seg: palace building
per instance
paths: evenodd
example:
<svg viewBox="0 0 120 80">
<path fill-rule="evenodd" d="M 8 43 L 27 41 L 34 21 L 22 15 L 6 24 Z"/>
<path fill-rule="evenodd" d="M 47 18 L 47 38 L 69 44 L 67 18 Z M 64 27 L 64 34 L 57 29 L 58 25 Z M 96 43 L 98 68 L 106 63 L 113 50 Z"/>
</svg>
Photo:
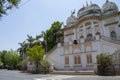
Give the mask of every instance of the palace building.
<svg viewBox="0 0 120 80">
<path fill-rule="evenodd" d="M 111 55 L 116 51 L 120 50 L 120 29 L 119 25 L 120 17 L 120 13 L 117 5 L 113 2 L 106 0 L 101 9 L 97 4 L 92 3 L 89 5 L 84 6 L 78 10 L 77 15 L 77 17 L 74 13 L 76 12 L 73 12 L 67 19 L 66 24 L 62 30 L 64 34 L 64 39 L 63 43 L 58 43 L 49 53 L 48 58 L 50 62 L 54 67 L 54 69 L 59 70 L 78 70 L 76 71 L 85 70 L 95 70 L 96 61 L 96 57 L 97 55 L 102 53 L 105 54 L 109 54 Z"/>
<path fill-rule="evenodd" d="M 47 56 L 50 63 L 55 70 L 59 70 L 76 71 L 81 71 L 88 70 L 96 71 L 97 69 L 96 56 L 99 54 L 108 54 L 112 56 L 113 57 L 113 61 L 114 69 L 115 67 L 119 74 L 120 68 L 120 12 L 116 3 L 106 0 L 101 9 L 98 5 L 91 2 L 91 4 L 84 6 L 78 10 L 77 15 L 76 17 L 75 12 L 76 11 L 73 11 L 66 21 L 66 24 L 62 30 L 63 34 L 63 40 L 58 43 L 53 49 L 49 51 Z M 35 70 L 35 65 L 31 65 L 28 61 L 27 67 L 28 71 L 32 71 Z"/>
</svg>

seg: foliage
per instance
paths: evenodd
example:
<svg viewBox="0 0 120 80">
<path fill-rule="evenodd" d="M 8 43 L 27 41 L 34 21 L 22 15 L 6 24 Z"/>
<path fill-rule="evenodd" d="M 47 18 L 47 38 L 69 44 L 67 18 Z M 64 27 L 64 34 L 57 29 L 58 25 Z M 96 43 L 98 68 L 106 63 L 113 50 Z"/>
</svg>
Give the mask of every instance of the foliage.
<svg viewBox="0 0 120 80">
<path fill-rule="evenodd" d="M 0 0 L 0 16 L 2 16 L 7 13 L 7 10 L 11 10 L 12 8 L 17 7 L 21 0 Z"/>
<path fill-rule="evenodd" d="M 0 58 L 0 69 L 4 68 L 3 67 L 3 63 Z"/>
<path fill-rule="evenodd" d="M 36 66 L 37 67 L 38 67 L 38 63 L 39 65 L 41 60 L 43 64 L 43 62 L 42 59 L 45 52 L 44 53 L 44 48 L 46 52 L 50 51 L 57 43 L 57 39 L 58 40 L 60 36 L 63 36 L 63 32 L 62 34 L 61 29 L 62 23 L 58 21 L 57 21 L 55 22 L 51 25 L 50 29 L 49 29 L 44 32 L 43 32 L 39 35 L 37 35 L 34 37 L 30 35 L 27 35 L 27 39 L 23 42 L 18 44 L 20 45 L 20 46 L 17 51 L 19 52 L 19 53 L 23 58 L 23 60 L 20 60 L 23 62 L 25 58 L 27 58 L 29 55 L 29 58 L 33 60 L 35 62 Z M 43 40 L 44 41 L 41 41 L 41 37 Z"/>
<path fill-rule="evenodd" d="M 119 21 L 118 27 L 120 28 L 120 23 Z"/>
<path fill-rule="evenodd" d="M 18 48 L 17 52 L 18 50 L 19 54 L 23 57 L 23 59 L 27 57 L 27 51 L 30 47 L 31 48 L 36 45 L 41 45 L 41 40 L 40 42 L 41 35 L 36 35 L 36 37 L 35 38 L 31 37 L 33 36 L 27 35 L 27 37 L 26 41 L 24 41 L 21 43 L 19 43 L 20 47 L 21 48 Z"/>
<path fill-rule="evenodd" d="M 6 65 L 10 66 L 8 67 L 16 68 L 18 63 L 19 63 L 20 58 L 16 51 L 11 50 L 9 51 L 5 54 L 5 61 Z"/>
<path fill-rule="evenodd" d="M 28 43 L 26 43 L 26 41 L 21 42 L 23 43 L 18 43 L 20 46 L 21 47 L 17 49 L 19 50 L 17 50 L 22 58 L 20 59 L 22 59 L 26 57 L 26 52 L 28 47 Z M 22 61 L 23 60 L 21 60 L 21 61 Z"/>
<path fill-rule="evenodd" d="M 43 59 L 41 62 L 41 66 L 48 70 L 49 70 L 50 66 L 50 64 L 47 59 Z"/>
<path fill-rule="evenodd" d="M 2 63 L 3 61 L 3 66 L 7 65 L 6 64 L 5 59 L 5 55 L 7 52 L 8 51 L 4 50 L 0 52 L 0 58 Z"/>
<path fill-rule="evenodd" d="M 38 65 L 41 63 L 39 62 L 43 60 L 44 52 L 45 54 L 43 47 L 41 46 L 36 45 L 34 46 L 33 47 L 28 49 L 27 51 L 29 58 L 33 60 L 35 62 L 36 68 L 36 72 L 38 72 Z"/>
<path fill-rule="evenodd" d="M 44 47 L 46 50 L 46 52 L 50 51 L 57 43 L 57 39 L 60 38 L 58 37 L 62 35 L 61 31 L 60 33 L 61 29 L 62 23 L 58 21 L 54 22 L 51 26 L 50 29 L 49 29 L 44 32 L 42 32 L 43 38 L 44 39 L 43 43 L 42 43 Z"/>
<path fill-rule="evenodd" d="M 112 57 L 109 55 L 105 53 L 103 54 L 97 55 L 96 59 L 97 57 L 98 70 L 98 74 L 102 75 L 106 75 L 105 74 L 110 66 L 112 65 Z"/>
<path fill-rule="evenodd" d="M 0 65 L 4 63 L 2 62 L 0 58 Z"/>
</svg>

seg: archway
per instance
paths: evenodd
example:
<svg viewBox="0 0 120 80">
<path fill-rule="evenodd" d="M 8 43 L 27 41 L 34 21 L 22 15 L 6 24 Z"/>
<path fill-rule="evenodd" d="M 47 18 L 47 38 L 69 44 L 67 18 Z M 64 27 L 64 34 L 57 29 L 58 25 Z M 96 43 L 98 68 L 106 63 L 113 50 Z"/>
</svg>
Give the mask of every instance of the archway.
<svg viewBox="0 0 120 80">
<path fill-rule="evenodd" d="M 115 31 L 112 31 L 110 35 L 111 38 L 117 38 L 117 35 Z"/>
<path fill-rule="evenodd" d="M 87 39 L 89 40 L 92 40 L 93 35 L 90 33 L 87 35 Z"/>
</svg>

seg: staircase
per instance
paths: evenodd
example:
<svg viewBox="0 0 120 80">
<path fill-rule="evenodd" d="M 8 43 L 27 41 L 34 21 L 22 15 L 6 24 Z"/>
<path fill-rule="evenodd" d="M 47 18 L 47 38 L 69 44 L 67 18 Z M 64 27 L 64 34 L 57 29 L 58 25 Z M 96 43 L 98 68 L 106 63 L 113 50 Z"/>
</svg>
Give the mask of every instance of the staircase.
<svg viewBox="0 0 120 80">
<path fill-rule="evenodd" d="M 112 54 L 113 61 L 113 65 L 114 73 L 118 75 L 120 75 L 120 49 L 116 51 Z"/>
<path fill-rule="evenodd" d="M 102 40 L 110 42 L 116 44 L 120 45 L 120 39 L 119 39 L 108 37 L 102 35 L 101 38 Z"/>
<path fill-rule="evenodd" d="M 118 64 L 119 63 L 120 65 L 120 49 L 116 51 L 112 54 L 114 64 Z"/>
<path fill-rule="evenodd" d="M 57 47 L 57 45 L 55 45 L 48 53 L 47 51 L 47 55 L 48 55 L 54 51 Z"/>
</svg>

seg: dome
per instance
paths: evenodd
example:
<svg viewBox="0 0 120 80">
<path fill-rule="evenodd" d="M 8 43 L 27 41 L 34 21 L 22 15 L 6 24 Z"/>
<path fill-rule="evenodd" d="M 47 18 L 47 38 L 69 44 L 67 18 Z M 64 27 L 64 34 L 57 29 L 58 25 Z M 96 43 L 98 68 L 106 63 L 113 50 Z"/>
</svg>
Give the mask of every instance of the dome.
<svg viewBox="0 0 120 80">
<path fill-rule="evenodd" d="M 76 15 L 75 17 L 72 13 L 71 16 L 67 18 L 66 24 L 68 25 L 73 24 L 74 24 L 75 21 L 77 21 Z"/>
<path fill-rule="evenodd" d="M 102 7 L 102 14 L 105 15 L 109 15 L 109 14 L 118 12 L 118 8 L 116 4 L 113 2 L 111 2 L 107 0 L 106 2 Z"/>
<path fill-rule="evenodd" d="M 92 5 L 81 8 L 78 12 L 78 16 L 77 14 L 78 18 L 80 18 L 84 16 L 91 15 L 95 15 L 100 16 L 100 11 L 101 11 L 100 7 L 96 4 L 90 4 Z"/>
</svg>

